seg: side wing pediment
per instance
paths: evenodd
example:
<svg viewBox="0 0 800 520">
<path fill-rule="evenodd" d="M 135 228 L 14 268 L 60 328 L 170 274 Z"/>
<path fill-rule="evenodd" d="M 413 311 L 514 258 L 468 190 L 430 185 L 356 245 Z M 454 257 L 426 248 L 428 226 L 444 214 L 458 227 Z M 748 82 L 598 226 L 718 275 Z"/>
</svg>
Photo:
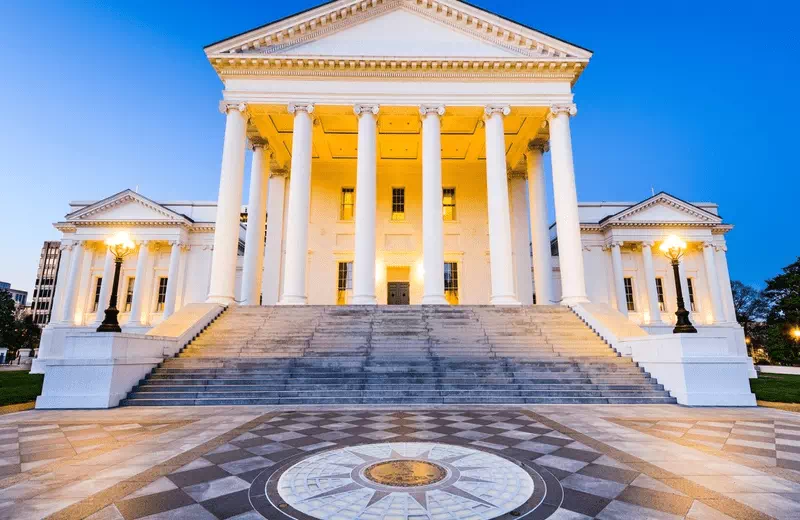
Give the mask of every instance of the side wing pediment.
<svg viewBox="0 0 800 520">
<path fill-rule="evenodd" d="M 637 223 L 674 223 L 697 224 L 720 224 L 723 219 L 703 209 L 666 194 L 661 194 L 633 206 L 608 219 L 608 223 L 614 224 Z"/>
<path fill-rule="evenodd" d="M 130 190 L 128 190 L 79 209 L 67 215 L 67 221 L 73 222 L 114 221 L 134 222 L 138 221 L 172 223 L 180 224 L 191 222 L 185 216 L 174 212 L 157 203 Z"/>
</svg>

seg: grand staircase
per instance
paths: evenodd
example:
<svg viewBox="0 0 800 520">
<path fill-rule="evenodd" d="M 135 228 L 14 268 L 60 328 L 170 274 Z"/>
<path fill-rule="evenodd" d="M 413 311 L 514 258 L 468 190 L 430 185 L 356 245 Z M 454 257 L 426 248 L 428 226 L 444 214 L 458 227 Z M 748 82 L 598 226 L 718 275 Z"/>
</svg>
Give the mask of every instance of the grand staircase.
<svg viewBox="0 0 800 520">
<path fill-rule="evenodd" d="M 621 357 L 567 308 L 559 306 L 511 307 L 483 306 L 288 306 L 258 307 L 234 306 L 226 311 L 174 358 L 165 361 L 129 393 L 122 405 L 214 405 L 386 404 L 675 403 L 675 399 L 630 359 Z"/>
</svg>

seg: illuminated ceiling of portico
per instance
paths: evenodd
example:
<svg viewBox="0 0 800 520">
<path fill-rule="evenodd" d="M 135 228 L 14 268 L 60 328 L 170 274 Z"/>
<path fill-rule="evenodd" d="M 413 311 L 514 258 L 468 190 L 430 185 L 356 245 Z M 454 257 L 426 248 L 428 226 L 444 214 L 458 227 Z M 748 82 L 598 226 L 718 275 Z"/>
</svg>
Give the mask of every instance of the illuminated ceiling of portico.
<svg viewBox="0 0 800 520">
<path fill-rule="evenodd" d="M 314 120 L 312 153 L 315 160 L 326 161 L 355 161 L 357 157 L 358 121 L 351 106 L 316 106 L 313 115 Z M 378 131 L 377 144 L 379 161 L 421 161 L 421 122 L 418 107 L 390 106 L 381 108 L 378 117 Z M 485 159 L 485 135 L 483 121 L 483 107 L 448 107 L 441 121 L 441 144 L 443 161 L 480 161 Z M 289 165 L 292 149 L 293 115 L 288 112 L 285 106 L 265 105 L 249 105 L 251 125 L 249 131 L 251 137 L 260 136 L 268 141 L 278 163 L 282 165 Z M 507 164 L 514 166 L 520 161 L 529 141 L 546 133 L 544 122 L 547 111 L 547 107 L 512 107 L 512 113 L 504 118 Z"/>
</svg>

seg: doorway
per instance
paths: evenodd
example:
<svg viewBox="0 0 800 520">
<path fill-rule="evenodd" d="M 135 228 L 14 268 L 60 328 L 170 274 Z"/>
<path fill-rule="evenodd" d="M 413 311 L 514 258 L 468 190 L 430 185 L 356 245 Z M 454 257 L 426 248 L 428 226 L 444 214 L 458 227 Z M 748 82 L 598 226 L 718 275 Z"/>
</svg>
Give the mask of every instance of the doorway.
<svg viewBox="0 0 800 520">
<path fill-rule="evenodd" d="M 408 266 L 400 266 L 398 267 L 392 266 L 387 268 L 386 272 L 387 288 L 387 305 L 410 305 L 410 293 L 409 270 Z"/>
<path fill-rule="evenodd" d="M 388 282 L 387 295 L 387 305 L 409 305 L 409 296 L 410 282 Z"/>
</svg>

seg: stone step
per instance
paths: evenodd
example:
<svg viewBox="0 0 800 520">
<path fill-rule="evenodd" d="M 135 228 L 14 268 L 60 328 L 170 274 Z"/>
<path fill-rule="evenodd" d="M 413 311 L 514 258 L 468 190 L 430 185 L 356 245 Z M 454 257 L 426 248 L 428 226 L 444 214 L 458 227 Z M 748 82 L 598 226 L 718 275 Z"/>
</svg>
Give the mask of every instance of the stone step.
<svg viewBox="0 0 800 520">
<path fill-rule="evenodd" d="M 120 401 L 122 406 L 132 405 L 141 406 L 219 406 L 242 405 L 334 405 L 357 404 L 386 405 L 437 404 L 443 405 L 492 404 L 518 405 L 525 404 L 675 404 L 677 400 L 671 397 L 619 397 L 615 398 L 599 397 L 515 397 L 503 396 L 479 398 L 469 397 L 441 397 L 436 399 L 404 397 L 400 398 L 388 398 L 377 396 L 366 400 L 362 398 L 321 398 L 317 399 L 295 398 L 237 399 L 148 399 L 130 398 Z"/>
</svg>

